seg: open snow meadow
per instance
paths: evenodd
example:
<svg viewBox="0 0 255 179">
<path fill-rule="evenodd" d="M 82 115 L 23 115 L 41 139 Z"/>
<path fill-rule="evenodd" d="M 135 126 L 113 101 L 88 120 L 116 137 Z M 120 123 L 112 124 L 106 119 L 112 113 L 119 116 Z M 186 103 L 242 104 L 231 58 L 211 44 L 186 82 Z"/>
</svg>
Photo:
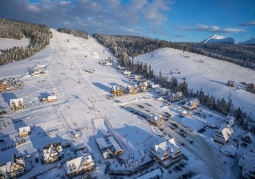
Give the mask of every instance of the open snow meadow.
<svg viewBox="0 0 255 179">
<path fill-rule="evenodd" d="M 229 157 L 221 152 L 222 145 L 213 141 L 213 136 L 218 129 L 206 127 L 209 123 L 219 127 L 227 117 L 201 105 L 193 111 L 193 115 L 181 116 L 183 109 L 181 104 L 186 100 L 174 102 L 169 106 L 157 100 L 158 94 L 152 90 L 132 95 L 125 95 L 114 98 L 109 98 L 110 91 L 112 86 L 119 85 L 126 87 L 134 84 L 130 79 L 123 75 L 123 71 L 115 69 L 117 59 L 90 35 L 88 40 L 52 30 L 53 36 L 50 40 L 50 44 L 44 49 L 29 58 L 0 66 L 0 79 L 12 77 L 25 83 L 23 89 L 0 92 L 0 109 L 8 112 L 0 118 L 0 137 L 3 141 L 0 148 L 0 165 L 9 161 L 13 154 L 21 155 L 25 158 L 26 166 L 30 166 L 31 170 L 18 178 L 25 179 L 36 177 L 41 179 L 68 178 L 63 164 L 71 159 L 82 156 L 86 153 L 92 154 L 97 169 L 91 173 L 91 177 L 104 178 L 113 178 L 109 171 L 115 174 L 118 178 L 148 178 L 161 175 L 163 179 L 177 178 L 189 173 L 194 173 L 193 178 L 202 179 L 212 178 L 216 179 L 235 178 L 239 177 L 238 159 Z M 198 90 L 203 89 L 205 93 L 209 93 L 218 98 L 232 99 L 233 103 L 236 108 L 240 107 L 255 120 L 255 94 L 246 91 L 245 86 L 240 82 L 255 83 L 255 71 L 222 61 L 200 55 L 169 48 L 165 48 L 135 57 L 135 61 L 142 61 L 151 65 L 152 69 L 157 73 L 161 72 L 170 79 L 173 75 L 181 82 L 185 77 L 190 89 Z M 175 139 L 177 148 L 182 151 L 183 157 L 167 169 L 163 167 L 150 155 L 150 148 L 155 144 L 171 139 Z M 40 160 L 43 147 L 54 142 L 68 142 L 72 147 L 63 149 L 65 157 L 58 162 L 50 164 L 42 164 Z M 104 160 L 95 139 L 102 138 L 107 134 L 111 135 L 125 152 L 116 157 Z M 241 157 L 245 153 L 254 148 L 254 143 L 243 149 L 238 140 L 246 131 L 242 128 L 235 124 L 233 137 L 228 142 L 237 148 L 237 156 Z M 168 113 L 172 117 L 168 120 L 163 120 L 162 126 L 158 127 L 150 124 L 144 116 L 148 116 L 151 112 L 161 114 Z M 23 98 L 25 108 L 14 113 L 11 109 L 10 99 Z M 0 50 L 5 43 L 8 47 L 28 45 L 28 40 L 19 41 L 0 39 Z M 31 126 L 31 134 L 25 137 L 19 137 L 19 127 Z M 55 94 L 58 101 L 50 103 L 39 101 L 42 98 Z M 98 62 L 108 58 L 112 58 L 114 62 L 112 66 L 104 66 Z M 46 71 L 44 75 L 38 76 L 31 76 L 32 72 L 42 68 Z M 123 172 L 131 170 L 133 175 L 127 176 L 117 176 L 119 171 Z M 236 87 L 230 87 L 226 85 L 228 80 L 236 81 Z M 196 132 L 202 128 L 207 128 L 204 133 Z M 83 176 L 76 176 L 75 179 L 81 178 Z M 93 69 L 93 74 L 87 71 Z M 34 161 L 39 157 L 39 162 Z M 185 167 L 179 167 L 180 163 Z"/>
</svg>

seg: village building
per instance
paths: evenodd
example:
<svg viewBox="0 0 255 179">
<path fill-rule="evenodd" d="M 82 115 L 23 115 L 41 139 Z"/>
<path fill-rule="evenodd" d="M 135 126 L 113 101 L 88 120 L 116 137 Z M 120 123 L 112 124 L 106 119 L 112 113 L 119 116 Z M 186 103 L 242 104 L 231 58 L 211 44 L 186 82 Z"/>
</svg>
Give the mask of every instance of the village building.
<svg viewBox="0 0 255 179">
<path fill-rule="evenodd" d="M 141 90 L 141 91 L 145 92 L 146 91 L 148 87 L 148 83 L 145 81 L 141 81 L 143 82 L 139 82 L 138 84 Z"/>
<path fill-rule="evenodd" d="M 56 162 L 60 160 L 64 157 L 64 155 L 62 151 L 62 147 L 60 143 L 60 142 L 56 143 L 55 143 L 47 145 L 48 146 L 43 147 L 42 160 L 47 164 Z"/>
<path fill-rule="evenodd" d="M 241 170 L 241 179 L 254 179 L 255 177 L 255 151 L 251 150 L 252 151 L 248 152 L 241 157 L 240 156 L 239 162 L 239 166 Z"/>
<path fill-rule="evenodd" d="M 219 143 L 223 145 L 227 142 L 228 142 L 228 141 L 233 134 L 234 130 L 233 132 L 233 128 L 228 125 L 229 124 L 223 123 L 220 127 L 216 132 L 213 137 L 213 139 L 214 141 Z"/>
<path fill-rule="evenodd" d="M 242 141 L 243 141 L 250 144 L 253 142 L 253 138 L 250 132 L 246 133 L 242 136 Z"/>
<path fill-rule="evenodd" d="M 6 90 L 7 86 L 7 85 L 0 82 L 0 92 L 2 92 Z"/>
<path fill-rule="evenodd" d="M 121 86 L 119 85 L 117 86 L 112 86 L 111 89 L 111 94 L 116 95 L 118 96 L 123 94 L 123 90 Z"/>
<path fill-rule="evenodd" d="M 19 133 L 20 137 L 24 137 L 28 136 L 31 132 L 31 130 L 30 126 L 27 126 L 19 128 Z"/>
<path fill-rule="evenodd" d="M 55 94 L 51 96 L 47 96 L 47 101 L 50 102 L 56 102 L 57 100 L 57 96 Z"/>
<path fill-rule="evenodd" d="M 182 153 L 179 147 L 176 143 L 174 139 L 172 138 L 158 144 L 154 144 L 150 149 L 150 151 L 153 157 L 155 157 L 164 167 L 168 167 L 180 160 L 181 158 Z"/>
<path fill-rule="evenodd" d="M 179 101 L 179 100 L 183 99 L 183 95 L 182 92 L 177 92 L 175 93 L 171 93 L 169 96 L 168 100 L 171 102 Z"/>
<path fill-rule="evenodd" d="M 184 105 L 182 107 L 186 109 L 190 110 L 194 109 L 198 107 L 200 103 L 198 99 L 197 98 L 190 100 L 186 101 Z"/>
<path fill-rule="evenodd" d="M 79 157 L 75 159 L 68 161 L 64 164 L 64 168 L 66 173 L 69 179 L 70 178 L 76 177 L 76 176 L 85 174 L 86 172 L 93 171 L 95 167 L 95 164 L 93 160 L 91 155 L 86 154 L 84 155 Z"/>
<path fill-rule="evenodd" d="M 10 105 L 13 111 L 15 111 L 20 110 L 24 108 L 24 102 L 23 98 L 18 98 L 16 99 L 10 99 Z"/>
<path fill-rule="evenodd" d="M 106 134 L 104 137 L 98 138 L 96 140 L 97 145 L 104 159 L 107 159 L 112 158 L 117 155 L 124 153 L 124 151 L 117 142 L 110 134 Z"/>
<path fill-rule="evenodd" d="M 158 126 L 162 125 L 162 116 L 156 113 L 154 113 L 150 114 L 147 118 L 147 120 L 151 123 L 156 126 Z"/>
<path fill-rule="evenodd" d="M 126 92 L 128 94 L 132 94 L 133 92 L 133 87 L 129 85 L 128 87 L 127 85 Z"/>
<path fill-rule="evenodd" d="M 25 162 L 23 157 L 22 156 L 16 157 L 16 155 L 14 155 L 11 161 L 8 162 L 2 165 L 0 165 L 0 179 L 9 179 L 16 178 L 24 174 L 25 174 Z"/>
</svg>

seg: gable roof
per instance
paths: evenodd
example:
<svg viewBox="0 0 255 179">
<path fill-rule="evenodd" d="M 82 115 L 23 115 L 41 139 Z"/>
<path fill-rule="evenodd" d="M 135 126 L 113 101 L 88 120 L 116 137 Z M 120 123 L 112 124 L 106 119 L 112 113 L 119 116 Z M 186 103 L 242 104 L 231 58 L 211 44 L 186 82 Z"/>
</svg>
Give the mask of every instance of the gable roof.
<svg viewBox="0 0 255 179">
<path fill-rule="evenodd" d="M 68 161 L 64 164 L 64 168 L 65 168 L 67 174 L 74 173 L 72 172 L 83 170 L 81 169 L 85 169 L 96 164 L 94 162 L 91 155 L 85 154 L 87 155 L 84 155 L 75 159 Z M 87 165 L 82 165 L 87 162 L 91 164 Z"/>
<path fill-rule="evenodd" d="M 250 133 L 250 132 L 246 133 L 242 136 L 242 139 L 248 137 L 252 140 L 250 141 L 253 141 L 253 138 L 251 134 Z"/>
<path fill-rule="evenodd" d="M 223 123 L 217 131 L 214 136 L 214 137 L 221 136 L 223 137 L 226 142 L 232 135 L 233 133 L 233 128 L 228 125 L 229 124 Z"/>
<path fill-rule="evenodd" d="M 158 144 L 153 145 L 152 149 L 151 147 L 151 152 L 159 158 L 162 158 L 165 153 L 166 155 L 166 153 L 173 158 L 175 157 L 175 153 L 179 150 L 179 145 L 178 147 L 174 139 L 173 138 L 168 140 L 167 140 Z"/>
<path fill-rule="evenodd" d="M 31 130 L 30 126 L 27 126 L 19 128 L 19 134 L 22 134 L 26 132 L 30 132 Z"/>
</svg>

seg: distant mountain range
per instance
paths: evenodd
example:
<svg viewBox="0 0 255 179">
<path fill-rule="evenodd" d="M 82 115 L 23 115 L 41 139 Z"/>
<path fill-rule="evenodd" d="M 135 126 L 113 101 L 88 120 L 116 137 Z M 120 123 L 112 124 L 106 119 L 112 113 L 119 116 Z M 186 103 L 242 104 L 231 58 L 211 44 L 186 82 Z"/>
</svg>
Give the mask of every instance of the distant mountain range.
<svg viewBox="0 0 255 179">
<path fill-rule="evenodd" d="M 242 42 L 237 43 L 239 44 L 245 44 L 249 45 L 247 44 L 255 45 L 255 38 L 254 37 L 249 40 Z"/>
<path fill-rule="evenodd" d="M 206 39 L 203 41 L 201 42 L 204 43 L 211 43 L 226 44 L 235 44 L 235 40 L 231 37 L 226 37 L 215 34 L 216 35 L 211 36 L 210 38 Z M 242 42 L 237 43 L 239 44 L 255 45 L 255 38 L 250 38 L 252 39 Z"/>
</svg>

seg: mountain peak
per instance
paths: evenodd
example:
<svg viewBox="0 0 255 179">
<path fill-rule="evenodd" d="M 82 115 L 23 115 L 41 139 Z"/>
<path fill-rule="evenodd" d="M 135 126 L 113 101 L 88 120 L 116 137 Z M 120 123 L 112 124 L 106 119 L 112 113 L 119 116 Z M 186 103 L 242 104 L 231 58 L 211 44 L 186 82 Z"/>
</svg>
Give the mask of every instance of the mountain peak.
<svg viewBox="0 0 255 179">
<path fill-rule="evenodd" d="M 211 36 L 210 38 L 206 39 L 203 41 L 201 42 L 204 43 L 218 43 L 231 44 L 235 44 L 235 40 L 231 37 L 226 37 L 215 34 L 216 35 Z"/>
<path fill-rule="evenodd" d="M 245 44 L 249 45 L 247 44 L 254 45 L 255 45 L 255 37 L 254 37 L 249 40 L 242 42 L 237 43 L 239 44 Z"/>
</svg>

